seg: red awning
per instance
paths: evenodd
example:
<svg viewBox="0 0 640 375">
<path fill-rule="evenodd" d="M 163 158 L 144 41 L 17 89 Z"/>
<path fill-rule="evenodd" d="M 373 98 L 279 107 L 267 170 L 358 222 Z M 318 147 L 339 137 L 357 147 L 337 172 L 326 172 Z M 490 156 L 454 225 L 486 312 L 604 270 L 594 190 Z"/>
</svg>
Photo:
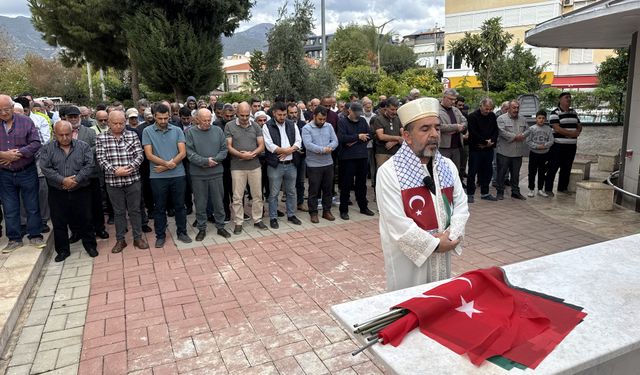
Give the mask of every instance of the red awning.
<svg viewBox="0 0 640 375">
<path fill-rule="evenodd" d="M 593 75 L 586 76 L 554 76 L 551 87 L 574 88 L 596 88 L 599 82 L 597 76 Z"/>
</svg>

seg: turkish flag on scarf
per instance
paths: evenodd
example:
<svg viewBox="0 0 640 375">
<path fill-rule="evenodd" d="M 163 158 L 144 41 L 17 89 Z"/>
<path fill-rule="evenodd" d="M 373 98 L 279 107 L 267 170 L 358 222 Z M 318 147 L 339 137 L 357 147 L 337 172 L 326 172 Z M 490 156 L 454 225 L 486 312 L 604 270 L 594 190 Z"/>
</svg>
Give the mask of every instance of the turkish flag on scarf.
<svg viewBox="0 0 640 375">
<path fill-rule="evenodd" d="M 502 270 L 496 267 L 488 269 L 478 270 L 466 273 L 419 296 L 399 304 L 394 308 L 404 308 L 410 311 L 407 315 L 388 326 L 379 333 L 379 337 L 383 339 L 383 344 L 390 343 L 397 347 L 406 334 L 418 326 L 423 333 L 459 354 L 467 354 L 473 364 L 478 365 L 488 358 L 498 354 L 534 369 L 587 314 L 566 305 L 507 285 Z"/>
</svg>

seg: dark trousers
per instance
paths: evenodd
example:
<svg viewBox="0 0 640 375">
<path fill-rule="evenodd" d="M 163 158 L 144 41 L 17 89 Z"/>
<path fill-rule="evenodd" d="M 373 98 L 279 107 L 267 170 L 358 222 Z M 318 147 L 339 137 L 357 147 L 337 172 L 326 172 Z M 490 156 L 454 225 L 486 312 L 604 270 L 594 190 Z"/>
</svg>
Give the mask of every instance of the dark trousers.
<svg viewBox="0 0 640 375">
<path fill-rule="evenodd" d="M 185 171 L 186 176 L 185 183 L 186 181 L 185 190 L 185 197 L 184 201 L 186 207 L 193 208 L 194 203 L 193 196 L 192 184 L 190 176 L 190 163 L 185 157 L 182 161 Z"/>
<path fill-rule="evenodd" d="M 492 164 L 494 153 L 493 149 L 479 151 L 471 150 L 469 154 L 469 158 L 467 192 L 468 195 L 474 195 L 476 187 L 475 180 L 476 182 L 476 174 L 478 177 L 481 189 L 481 194 L 484 195 L 489 194 L 489 186 L 492 176 Z"/>
<path fill-rule="evenodd" d="M 151 186 L 150 177 L 150 166 L 148 160 L 144 159 L 141 165 L 140 169 L 142 188 L 142 197 L 148 213 L 149 217 L 154 217 L 154 209 L 155 207 L 153 194 Z"/>
<path fill-rule="evenodd" d="M 184 200 L 186 185 L 186 179 L 184 175 L 180 177 L 166 178 L 158 178 L 150 179 L 154 200 L 155 209 L 154 212 L 154 225 L 156 238 L 161 239 L 166 237 L 167 218 L 166 213 L 167 198 L 171 197 L 172 202 L 175 213 L 175 218 L 177 230 L 177 234 L 186 234 L 186 210 Z"/>
<path fill-rule="evenodd" d="M 306 173 L 306 161 L 303 155 L 297 167 L 296 184 L 295 183 L 297 201 L 297 205 L 302 205 L 304 201 L 304 192 Z"/>
<path fill-rule="evenodd" d="M 261 175 L 262 187 L 264 192 L 263 196 L 265 197 L 269 197 L 270 195 L 270 184 L 268 176 L 268 165 L 265 158 L 260 158 L 261 168 Z"/>
<path fill-rule="evenodd" d="M 69 228 L 74 233 L 80 236 L 83 246 L 85 250 L 96 249 L 97 245 L 91 219 L 92 193 L 90 187 L 85 187 L 72 191 L 65 191 L 50 187 L 48 197 L 56 251 L 59 254 L 70 253 L 69 235 L 68 234 Z"/>
<path fill-rule="evenodd" d="M 366 178 L 368 170 L 367 158 L 360 159 L 352 159 L 340 160 L 339 172 L 340 190 L 340 202 L 339 211 L 342 213 L 348 213 L 348 202 L 350 199 L 350 195 L 352 188 L 355 192 L 356 200 L 360 210 L 364 210 L 368 208 L 368 202 L 366 196 Z"/>
<path fill-rule="evenodd" d="M 90 178 L 90 184 L 88 188 L 91 194 L 91 220 L 95 233 L 103 232 L 105 229 L 104 212 L 102 202 L 102 191 L 99 178 L 95 177 L 96 178 Z"/>
<path fill-rule="evenodd" d="M 557 191 L 566 191 L 568 187 L 572 165 L 574 160 L 577 148 L 577 144 L 564 144 L 554 143 L 549 151 L 548 170 L 545 181 L 545 189 L 548 193 L 552 191 L 556 173 L 559 171 L 558 187 Z"/>
<path fill-rule="evenodd" d="M 42 219 L 40 214 L 38 194 L 39 192 L 39 182 L 35 163 L 32 163 L 23 170 L 16 172 L 5 169 L 0 169 L 0 198 L 3 204 L 5 217 L 6 233 L 9 240 L 20 242 L 23 236 L 20 223 L 20 203 L 22 198 L 27 218 L 26 227 L 29 240 L 38 237 L 42 237 L 41 233 L 42 227 Z"/>
<path fill-rule="evenodd" d="M 535 189 L 536 174 L 537 176 L 537 187 L 539 191 L 542 191 L 544 187 L 547 168 L 548 157 L 548 153 L 540 154 L 530 151 L 529 157 L 528 170 L 528 187 L 530 191 Z"/>
<path fill-rule="evenodd" d="M 230 219 L 231 215 L 231 210 L 230 206 L 232 201 L 233 193 L 231 173 L 230 162 L 230 157 L 227 157 L 223 162 L 223 188 L 224 192 L 223 197 L 223 203 L 225 215 L 225 220 Z"/>
<path fill-rule="evenodd" d="M 308 194 L 308 203 L 309 213 L 313 214 L 318 212 L 318 200 L 321 195 L 322 197 L 323 212 L 330 211 L 332 203 L 332 197 L 331 192 L 333 185 L 334 174 L 333 165 L 327 165 L 329 166 L 317 167 L 311 167 L 307 166 L 306 169 L 309 181 Z"/>
<path fill-rule="evenodd" d="M 511 177 L 511 194 L 520 194 L 519 183 L 519 179 L 522 162 L 522 157 L 510 157 L 499 154 L 496 154 L 496 159 L 498 171 L 497 178 L 497 193 L 504 193 L 504 182 L 508 172 Z"/>
</svg>

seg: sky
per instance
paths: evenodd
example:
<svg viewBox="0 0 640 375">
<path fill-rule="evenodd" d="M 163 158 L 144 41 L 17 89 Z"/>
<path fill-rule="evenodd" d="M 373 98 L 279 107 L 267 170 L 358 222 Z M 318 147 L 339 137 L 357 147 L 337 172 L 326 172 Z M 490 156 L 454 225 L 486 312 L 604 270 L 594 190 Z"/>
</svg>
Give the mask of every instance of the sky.
<svg viewBox="0 0 640 375">
<path fill-rule="evenodd" d="M 402 36 L 434 27 L 434 25 L 444 26 L 444 0 L 397 0 L 393 1 L 385 0 L 326 0 L 326 33 L 333 33 L 340 24 L 345 25 L 350 23 L 365 24 L 371 18 L 376 26 L 393 19 L 385 28 L 383 32 L 392 31 Z M 260 23 L 275 23 L 278 13 L 278 9 L 284 4 L 284 0 L 280 1 L 266 0 L 257 0 L 251 11 L 251 20 L 242 23 L 237 31 L 242 31 Z M 27 0 L 0 0 L 0 15 L 9 16 L 30 16 Z M 321 31 L 320 20 L 320 0 L 310 0 L 315 6 L 314 16 L 315 24 L 314 32 L 319 35 Z"/>
</svg>

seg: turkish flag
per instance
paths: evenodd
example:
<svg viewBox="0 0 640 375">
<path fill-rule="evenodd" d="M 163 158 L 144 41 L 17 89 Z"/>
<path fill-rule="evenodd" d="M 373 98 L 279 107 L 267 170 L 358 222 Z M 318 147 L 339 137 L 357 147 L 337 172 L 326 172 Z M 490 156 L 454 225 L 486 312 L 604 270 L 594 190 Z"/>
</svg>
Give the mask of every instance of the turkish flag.
<svg viewBox="0 0 640 375">
<path fill-rule="evenodd" d="M 438 222 L 434 205 L 431 193 L 425 186 L 416 187 L 402 190 L 402 196 L 405 214 L 410 218 L 421 228 L 428 231 L 431 230 L 438 229 Z"/>
<path fill-rule="evenodd" d="M 466 273 L 419 296 L 404 302 L 394 307 L 408 309 L 410 313 L 388 326 L 379 333 L 379 337 L 383 339 L 383 344 L 390 343 L 395 346 L 399 345 L 406 333 L 418 326 L 423 333 L 459 354 L 467 354 L 473 364 L 479 365 L 486 359 L 493 356 L 500 355 L 534 369 L 587 314 L 558 302 L 507 285 L 502 270 L 495 267 L 490 269 L 478 270 Z"/>
</svg>

